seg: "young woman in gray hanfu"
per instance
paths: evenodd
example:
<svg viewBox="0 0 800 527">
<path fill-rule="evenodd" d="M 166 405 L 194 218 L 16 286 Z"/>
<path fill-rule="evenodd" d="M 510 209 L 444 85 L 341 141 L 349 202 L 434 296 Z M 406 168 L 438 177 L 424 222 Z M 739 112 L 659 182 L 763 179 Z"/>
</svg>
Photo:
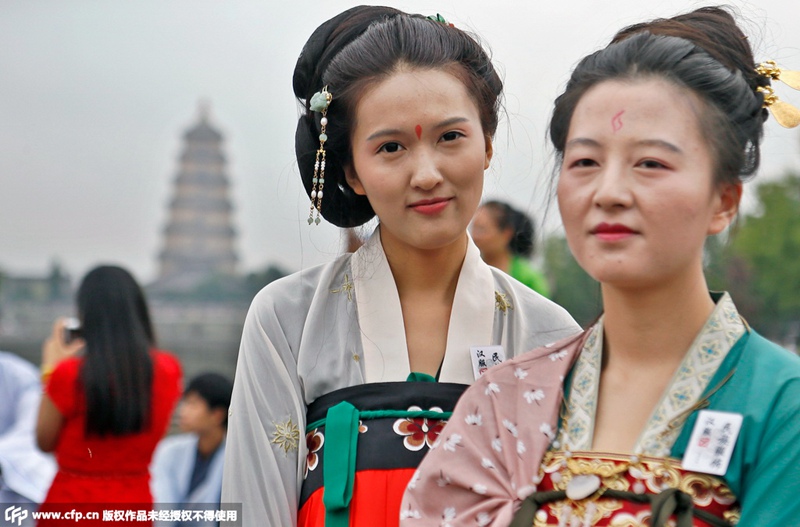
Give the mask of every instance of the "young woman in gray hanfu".
<svg viewBox="0 0 800 527">
<path fill-rule="evenodd" d="M 370 526 L 397 525 L 401 494 L 413 471 L 436 438 L 460 394 L 485 368 L 522 352 L 580 331 L 567 312 L 503 273 L 484 264 L 466 230 L 480 202 L 485 170 L 489 167 L 502 84 L 483 48 L 468 34 L 442 21 L 379 7 L 357 7 L 321 24 L 304 47 L 294 74 L 294 91 L 305 107 L 296 131 L 298 167 L 312 202 L 309 224 L 323 217 L 341 228 L 360 225 L 377 215 L 381 223 L 370 239 L 356 252 L 269 284 L 254 300 L 244 328 L 230 416 L 222 502 L 242 502 L 244 526 L 345 525 Z"/>
</svg>

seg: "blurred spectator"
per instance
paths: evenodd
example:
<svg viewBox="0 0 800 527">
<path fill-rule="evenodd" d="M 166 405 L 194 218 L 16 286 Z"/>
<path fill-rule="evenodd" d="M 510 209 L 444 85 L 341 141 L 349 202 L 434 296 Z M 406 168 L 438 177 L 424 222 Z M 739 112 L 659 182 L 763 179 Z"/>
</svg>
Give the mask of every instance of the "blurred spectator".
<svg viewBox="0 0 800 527">
<path fill-rule="evenodd" d="M 204 510 L 217 508 L 220 502 L 228 412 L 233 384 L 228 378 L 216 373 L 204 373 L 191 380 L 178 407 L 179 426 L 183 434 L 163 439 L 156 449 L 151 467 L 151 485 L 155 502 L 159 504 L 177 504 L 178 508 L 186 510 L 198 507 Z M 214 525 L 214 522 L 184 522 L 160 523 L 158 525 Z"/>
<path fill-rule="evenodd" d="M 533 255 L 535 244 L 535 234 L 533 221 L 526 215 L 503 202 L 497 201 L 488 201 L 478 208 L 472 223 L 471 233 L 475 243 L 480 250 L 481 256 L 486 263 L 505 272 L 545 297 L 550 295 L 549 287 L 543 274 L 532 266 L 528 260 Z"/>
<path fill-rule="evenodd" d="M 154 348 L 155 341 L 147 305 L 142 290 L 130 274 L 119 267 L 103 266 L 94 269 L 84 278 L 76 297 L 80 323 L 80 338 L 69 340 L 64 331 L 64 320 L 56 321 L 52 334 L 43 347 L 42 378 L 49 377 L 41 403 L 37 428 L 37 440 L 42 451 L 55 451 L 59 469 L 42 506 L 42 510 L 58 510 L 57 503 L 127 503 L 146 506 L 152 503 L 148 468 L 153 451 L 166 430 L 173 408 L 180 395 L 181 369 L 176 357 Z"/>
<path fill-rule="evenodd" d="M 56 472 L 56 462 L 51 455 L 42 453 L 37 447 L 35 440 L 36 412 L 39 406 L 42 393 L 38 370 L 33 365 L 12 353 L 0 352 L 0 434 L 0 504 L 32 505 L 31 509 L 38 508 L 38 504 L 43 500 Z M 32 525 L 32 516 L 27 516 L 26 520 Z"/>
</svg>

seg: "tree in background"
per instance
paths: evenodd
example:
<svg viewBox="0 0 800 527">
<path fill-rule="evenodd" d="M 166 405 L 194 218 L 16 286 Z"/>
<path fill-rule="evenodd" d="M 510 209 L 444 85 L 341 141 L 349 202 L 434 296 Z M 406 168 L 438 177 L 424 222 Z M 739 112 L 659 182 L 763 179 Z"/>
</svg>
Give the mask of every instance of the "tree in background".
<svg viewBox="0 0 800 527">
<path fill-rule="evenodd" d="M 779 180 L 762 183 L 757 187 L 758 207 L 755 213 L 743 217 L 730 245 L 727 276 L 727 283 L 732 287 L 750 286 L 741 295 L 746 298 L 747 292 L 753 295 L 748 311 L 742 313 L 753 325 L 770 338 L 787 345 L 797 345 L 800 334 L 800 175 L 790 173 Z"/>
<path fill-rule="evenodd" d="M 264 268 L 243 276 L 236 276 L 224 274 L 211 274 L 187 288 L 175 289 L 148 290 L 148 296 L 154 299 L 183 303 L 240 303 L 249 304 L 257 292 L 272 281 L 290 274 L 280 266 L 274 264 L 270 264 Z"/>
<path fill-rule="evenodd" d="M 248 274 L 245 278 L 245 283 L 248 299 L 249 300 L 265 286 L 273 281 L 288 275 L 291 273 L 278 265 L 274 264 L 271 264 L 261 270 Z"/>
<path fill-rule="evenodd" d="M 705 273 L 709 289 L 713 291 L 727 291 L 732 297 L 740 314 L 750 323 L 761 329 L 760 318 L 763 300 L 756 290 L 753 278 L 753 270 L 745 258 L 733 251 L 730 236 L 736 236 L 734 227 L 734 233 L 709 237 L 706 243 L 704 261 Z"/>
<path fill-rule="evenodd" d="M 551 300 L 565 308 L 581 326 L 586 327 L 596 319 L 602 310 L 602 304 L 599 283 L 590 277 L 578 264 L 572 255 L 567 244 L 566 239 L 560 236 L 552 236 L 545 241 L 544 255 L 545 263 L 545 272 L 551 287 Z"/>
</svg>

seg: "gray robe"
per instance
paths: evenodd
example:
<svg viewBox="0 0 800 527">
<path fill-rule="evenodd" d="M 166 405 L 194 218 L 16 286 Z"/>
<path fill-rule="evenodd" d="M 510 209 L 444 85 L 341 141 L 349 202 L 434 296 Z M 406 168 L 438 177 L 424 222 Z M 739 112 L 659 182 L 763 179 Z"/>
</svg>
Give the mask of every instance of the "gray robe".
<svg viewBox="0 0 800 527">
<path fill-rule="evenodd" d="M 242 525 L 296 526 L 298 499 L 304 476 L 307 452 L 305 439 L 306 407 L 318 397 L 338 389 L 373 382 L 405 381 L 410 372 L 403 319 L 397 289 L 377 232 L 356 253 L 343 255 L 330 263 L 308 269 L 269 284 L 255 298 L 248 313 L 242 338 L 229 418 L 228 441 L 223 479 L 222 502 L 243 503 Z M 439 381 L 472 384 L 474 377 L 470 350 L 471 346 L 502 345 L 507 358 L 581 331 L 566 311 L 500 271 L 485 265 L 471 239 L 456 289 Z"/>
</svg>

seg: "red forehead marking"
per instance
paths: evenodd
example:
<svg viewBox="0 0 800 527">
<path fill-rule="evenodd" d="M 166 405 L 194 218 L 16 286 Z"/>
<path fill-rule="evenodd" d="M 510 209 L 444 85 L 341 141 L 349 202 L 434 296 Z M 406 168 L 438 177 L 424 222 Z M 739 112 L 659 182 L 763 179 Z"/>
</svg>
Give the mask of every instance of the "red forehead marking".
<svg viewBox="0 0 800 527">
<path fill-rule="evenodd" d="M 621 110 L 611 119 L 612 128 L 613 132 L 617 132 L 623 127 L 622 116 L 625 110 Z"/>
<path fill-rule="evenodd" d="M 417 139 L 421 139 L 422 129 L 421 125 L 417 124 L 415 128 L 416 136 L 419 138 Z"/>
</svg>

